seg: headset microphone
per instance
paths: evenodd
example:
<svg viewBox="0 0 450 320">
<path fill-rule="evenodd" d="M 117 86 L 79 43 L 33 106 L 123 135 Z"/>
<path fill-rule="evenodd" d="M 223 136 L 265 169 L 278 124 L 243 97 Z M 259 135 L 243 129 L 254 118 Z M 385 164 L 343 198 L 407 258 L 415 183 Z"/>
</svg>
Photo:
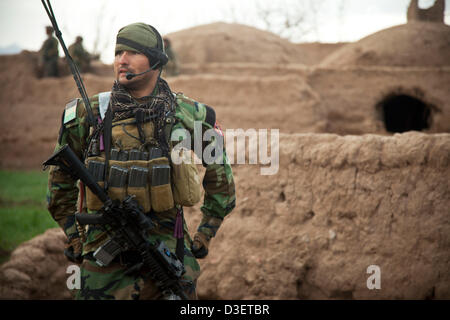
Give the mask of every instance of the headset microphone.
<svg viewBox="0 0 450 320">
<path fill-rule="evenodd" d="M 128 72 L 126 74 L 126 79 L 129 80 L 133 79 L 134 77 L 142 75 L 155 69 L 160 62 L 159 61 L 157 62 L 147 70 L 143 72 L 136 74 Z"/>
<path fill-rule="evenodd" d="M 136 74 L 128 72 L 126 74 L 126 79 L 129 80 L 133 79 L 134 77 L 139 76 L 151 71 L 152 70 L 151 68 L 143 72 Z"/>
</svg>

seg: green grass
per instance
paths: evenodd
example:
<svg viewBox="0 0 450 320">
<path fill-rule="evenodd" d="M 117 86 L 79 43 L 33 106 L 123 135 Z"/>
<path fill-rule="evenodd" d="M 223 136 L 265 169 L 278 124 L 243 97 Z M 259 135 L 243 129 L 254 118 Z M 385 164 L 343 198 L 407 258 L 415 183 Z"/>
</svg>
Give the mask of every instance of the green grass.
<svg viewBox="0 0 450 320">
<path fill-rule="evenodd" d="M 57 227 L 56 223 L 52 218 L 46 208 L 46 194 L 47 178 L 48 172 L 36 171 L 6 171 L 0 170 L 0 263 L 7 259 L 8 254 L 21 243 L 30 239 L 50 228 Z"/>
</svg>

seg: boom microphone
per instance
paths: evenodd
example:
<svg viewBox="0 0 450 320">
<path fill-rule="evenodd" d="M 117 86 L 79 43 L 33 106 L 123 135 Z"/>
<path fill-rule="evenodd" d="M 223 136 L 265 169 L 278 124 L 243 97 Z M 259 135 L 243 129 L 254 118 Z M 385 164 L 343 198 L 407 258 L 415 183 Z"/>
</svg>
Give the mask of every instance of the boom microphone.
<svg viewBox="0 0 450 320">
<path fill-rule="evenodd" d="M 151 71 L 153 69 L 151 68 L 143 72 L 136 74 L 128 72 L 126 74 L 126 79 L 129 80 L 133 79 L 134 77 L 139 76 Z"/>
</svg>

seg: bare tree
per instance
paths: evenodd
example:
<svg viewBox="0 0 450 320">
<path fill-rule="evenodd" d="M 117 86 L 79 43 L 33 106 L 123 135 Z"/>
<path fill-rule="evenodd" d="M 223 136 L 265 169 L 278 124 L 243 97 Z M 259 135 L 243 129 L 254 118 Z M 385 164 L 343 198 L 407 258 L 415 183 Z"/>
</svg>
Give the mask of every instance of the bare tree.
<svg viewBox="0 0 450 320">
<path fill-rule="evenodd" d="M 342 34 L 343 30 L 342 30 L 345 23 L 345 13 L 347 1 L 345 0 L 339 0 L 338 5 L 338 22 L 339 26 L 338 27 L 338 37 L 339 41 L 342 41 Z"/>
<path fill-rule="evenodd" d="M 273 1 L 269 2 L 264 0 L 260 0 L 257 4 L 257 8 L 258 16 L 267 30 L 277 34 L 292 41 L 300 41 L 311 35 L 317 39 L 319 33 L 318 28 L 319 24 L 318 19 L 319 14 L 322 3 L 321 1 L 307 0 L 293 0 Z"/>
<path fill-rule="evenodd" d="M 248 7 L 252 7 L 252 2 L 248 2 L 240 1 L 243 3 L 238 3 L 230 1 L 231 2 L 227 2 L 226 6 L 224 7 L 222 15 L 223 15 L 225 19 L 231 23 L 237 23 L 242 24 L 253 25 L 255 21 L 255 16 L 248 13 Z"/>
<path fill-rule="evenodd" d="M 93 45 L 92 55 L 101 58 L 101 54 L 106 50 L 112 38 L 112 33 L 113 31 L 110 26 L 114 24 L 116 19 L 116 15 L 110 15 L 107 10 L 108 6 L 108 0 L 102 0 L 101 6 L 96 10 L 94 22 L 95 30 L 95 35 Z"/>
<path fill-rule="evenodd" d="M 226 16 L 229 17 L 231 23 L 237 23 L 241 22 L 239 16 L 238 18 L 238 14 L 239 10 L 237 9 L 235 4 L 231 3 L 230 3 L 227 8 Z"/>
</svg>

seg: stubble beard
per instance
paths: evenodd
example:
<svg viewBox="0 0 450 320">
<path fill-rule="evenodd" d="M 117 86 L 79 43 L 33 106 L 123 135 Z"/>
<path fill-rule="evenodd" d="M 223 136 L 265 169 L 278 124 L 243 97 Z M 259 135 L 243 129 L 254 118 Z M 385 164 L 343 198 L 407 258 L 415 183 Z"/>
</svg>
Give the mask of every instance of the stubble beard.
<svg viewBox="0 0 450 320">
<path fill-rule="evenodd" d="M 145 75 L 137 76 L 135 77 L 130 80 L 124 79 L 118 79 L 118 82 L 127 89 L 130 90 L 139 90 L 143 88 L 148 84 L 151 79 L 150 75 L 148 74 L 143 74 Z"/>
</svg>

